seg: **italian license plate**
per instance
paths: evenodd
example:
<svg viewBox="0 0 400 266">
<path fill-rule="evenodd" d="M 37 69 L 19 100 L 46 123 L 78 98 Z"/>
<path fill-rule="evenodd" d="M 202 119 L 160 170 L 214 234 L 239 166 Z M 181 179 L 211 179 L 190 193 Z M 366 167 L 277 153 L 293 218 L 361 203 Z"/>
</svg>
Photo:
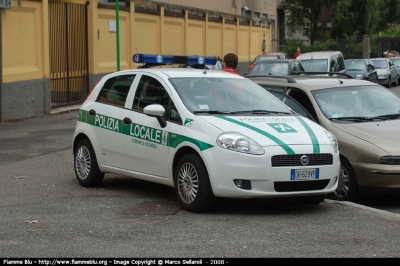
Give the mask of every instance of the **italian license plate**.
<svg viewBox="0 0 400 266">
<path fill-rule="evenodd" d="M 291 173 L 290 180 L 308 180 L 319 179 L 319 168 L 315 168 L 317 169 L 291 169 Z"/>
</svg>

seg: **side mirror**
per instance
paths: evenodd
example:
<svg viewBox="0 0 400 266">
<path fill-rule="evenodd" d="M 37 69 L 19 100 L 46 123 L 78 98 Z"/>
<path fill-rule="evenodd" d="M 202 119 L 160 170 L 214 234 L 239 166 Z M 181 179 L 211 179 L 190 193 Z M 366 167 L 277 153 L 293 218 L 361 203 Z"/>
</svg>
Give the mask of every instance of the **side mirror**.
<svg viewBox="0 0 400 266">
<path fill-rule="evenodd" d="M 164 128 L 166 127 L 167 123 L 163 116 L 165 112 L 165 110 L 163 106 L 159 104 L 153 104 L 146 106 L 143 110 L 145 114 L 151 117 L 155 117 L 158 121 L 159 122 L 161 127 Z"/>
</svg>

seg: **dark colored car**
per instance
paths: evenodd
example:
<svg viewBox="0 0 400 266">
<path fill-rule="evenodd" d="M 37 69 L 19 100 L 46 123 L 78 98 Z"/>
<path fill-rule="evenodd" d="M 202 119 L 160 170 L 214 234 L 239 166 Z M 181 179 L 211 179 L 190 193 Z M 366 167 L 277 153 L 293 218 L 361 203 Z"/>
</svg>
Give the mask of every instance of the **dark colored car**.
<svg viewBox="0 0 400 266">
<path fill-rule="evenodd" d="M 374 66 L 373 62 L 368 59 L 348 59 L 344 61 L 347 73 L 357 79 L 370 81 L 376 83 L 378 83 L 378 75 L 377 71 Z"/>
<path fill-rule="evenodd" d="M 297 72 L 305 72 L 301 62 L 299 60 L 293 59 L 270 59 L 272 60 L 261 61 L 256 63 L 249 73 L 249 75 L 272 75 L 281 76 L 292 75 Z"/>
</svg>

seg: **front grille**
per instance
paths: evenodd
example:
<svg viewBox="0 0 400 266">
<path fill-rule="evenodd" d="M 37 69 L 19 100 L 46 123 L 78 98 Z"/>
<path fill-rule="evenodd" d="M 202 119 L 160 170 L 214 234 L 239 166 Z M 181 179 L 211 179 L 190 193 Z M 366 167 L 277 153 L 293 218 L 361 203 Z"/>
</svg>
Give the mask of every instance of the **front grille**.
<svg viewBox="0 0 400 266">
<path fill-rule="evenodd" d="M 296 181 L 278 182 L 274 182 L 274 188 L 276 192 L 289 192 L 302 191 L 321 190 L 326 188 L 330 180 L 328 178 L 327 180 L 323 180 L 303 181 Z"/>
<path fill-rule="evenodd" d="M 293 155 L 278 155 L 272 156 L 271 161 L 272 167 L 296 166 L 303 166 L 300 158 L 304 155 L 308 156 L 309 160 L 309 162 L 306 166 L 327 165 L 332 165 L 333 163 L 333 158 L 332 154 L 297 154 Z"/>
</svg>

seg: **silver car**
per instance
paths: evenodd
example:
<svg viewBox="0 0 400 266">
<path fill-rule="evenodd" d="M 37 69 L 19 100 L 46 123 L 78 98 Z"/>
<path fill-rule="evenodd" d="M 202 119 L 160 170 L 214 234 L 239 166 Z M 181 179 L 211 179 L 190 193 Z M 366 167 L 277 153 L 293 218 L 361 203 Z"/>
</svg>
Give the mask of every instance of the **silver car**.
<svg viewBox="0 0 400 266">
<path fill-rule="evenodd" d="M 390 58 L 390 59 L 394 64 L 397 72 L 397 76 L 400 81 L 400 57 L 392 57 L 394 58 Z"/>
<path fill-rule="evenodd" d="M 395 66 L 395 64 L 388 58 L 374 58 L 370 59 L 373 63 L 378 73 L 378 83 L 385 86 L 389 88 L 393 85 L 398 86 L 398 82 L 397 73 Z"/>
</svg>

